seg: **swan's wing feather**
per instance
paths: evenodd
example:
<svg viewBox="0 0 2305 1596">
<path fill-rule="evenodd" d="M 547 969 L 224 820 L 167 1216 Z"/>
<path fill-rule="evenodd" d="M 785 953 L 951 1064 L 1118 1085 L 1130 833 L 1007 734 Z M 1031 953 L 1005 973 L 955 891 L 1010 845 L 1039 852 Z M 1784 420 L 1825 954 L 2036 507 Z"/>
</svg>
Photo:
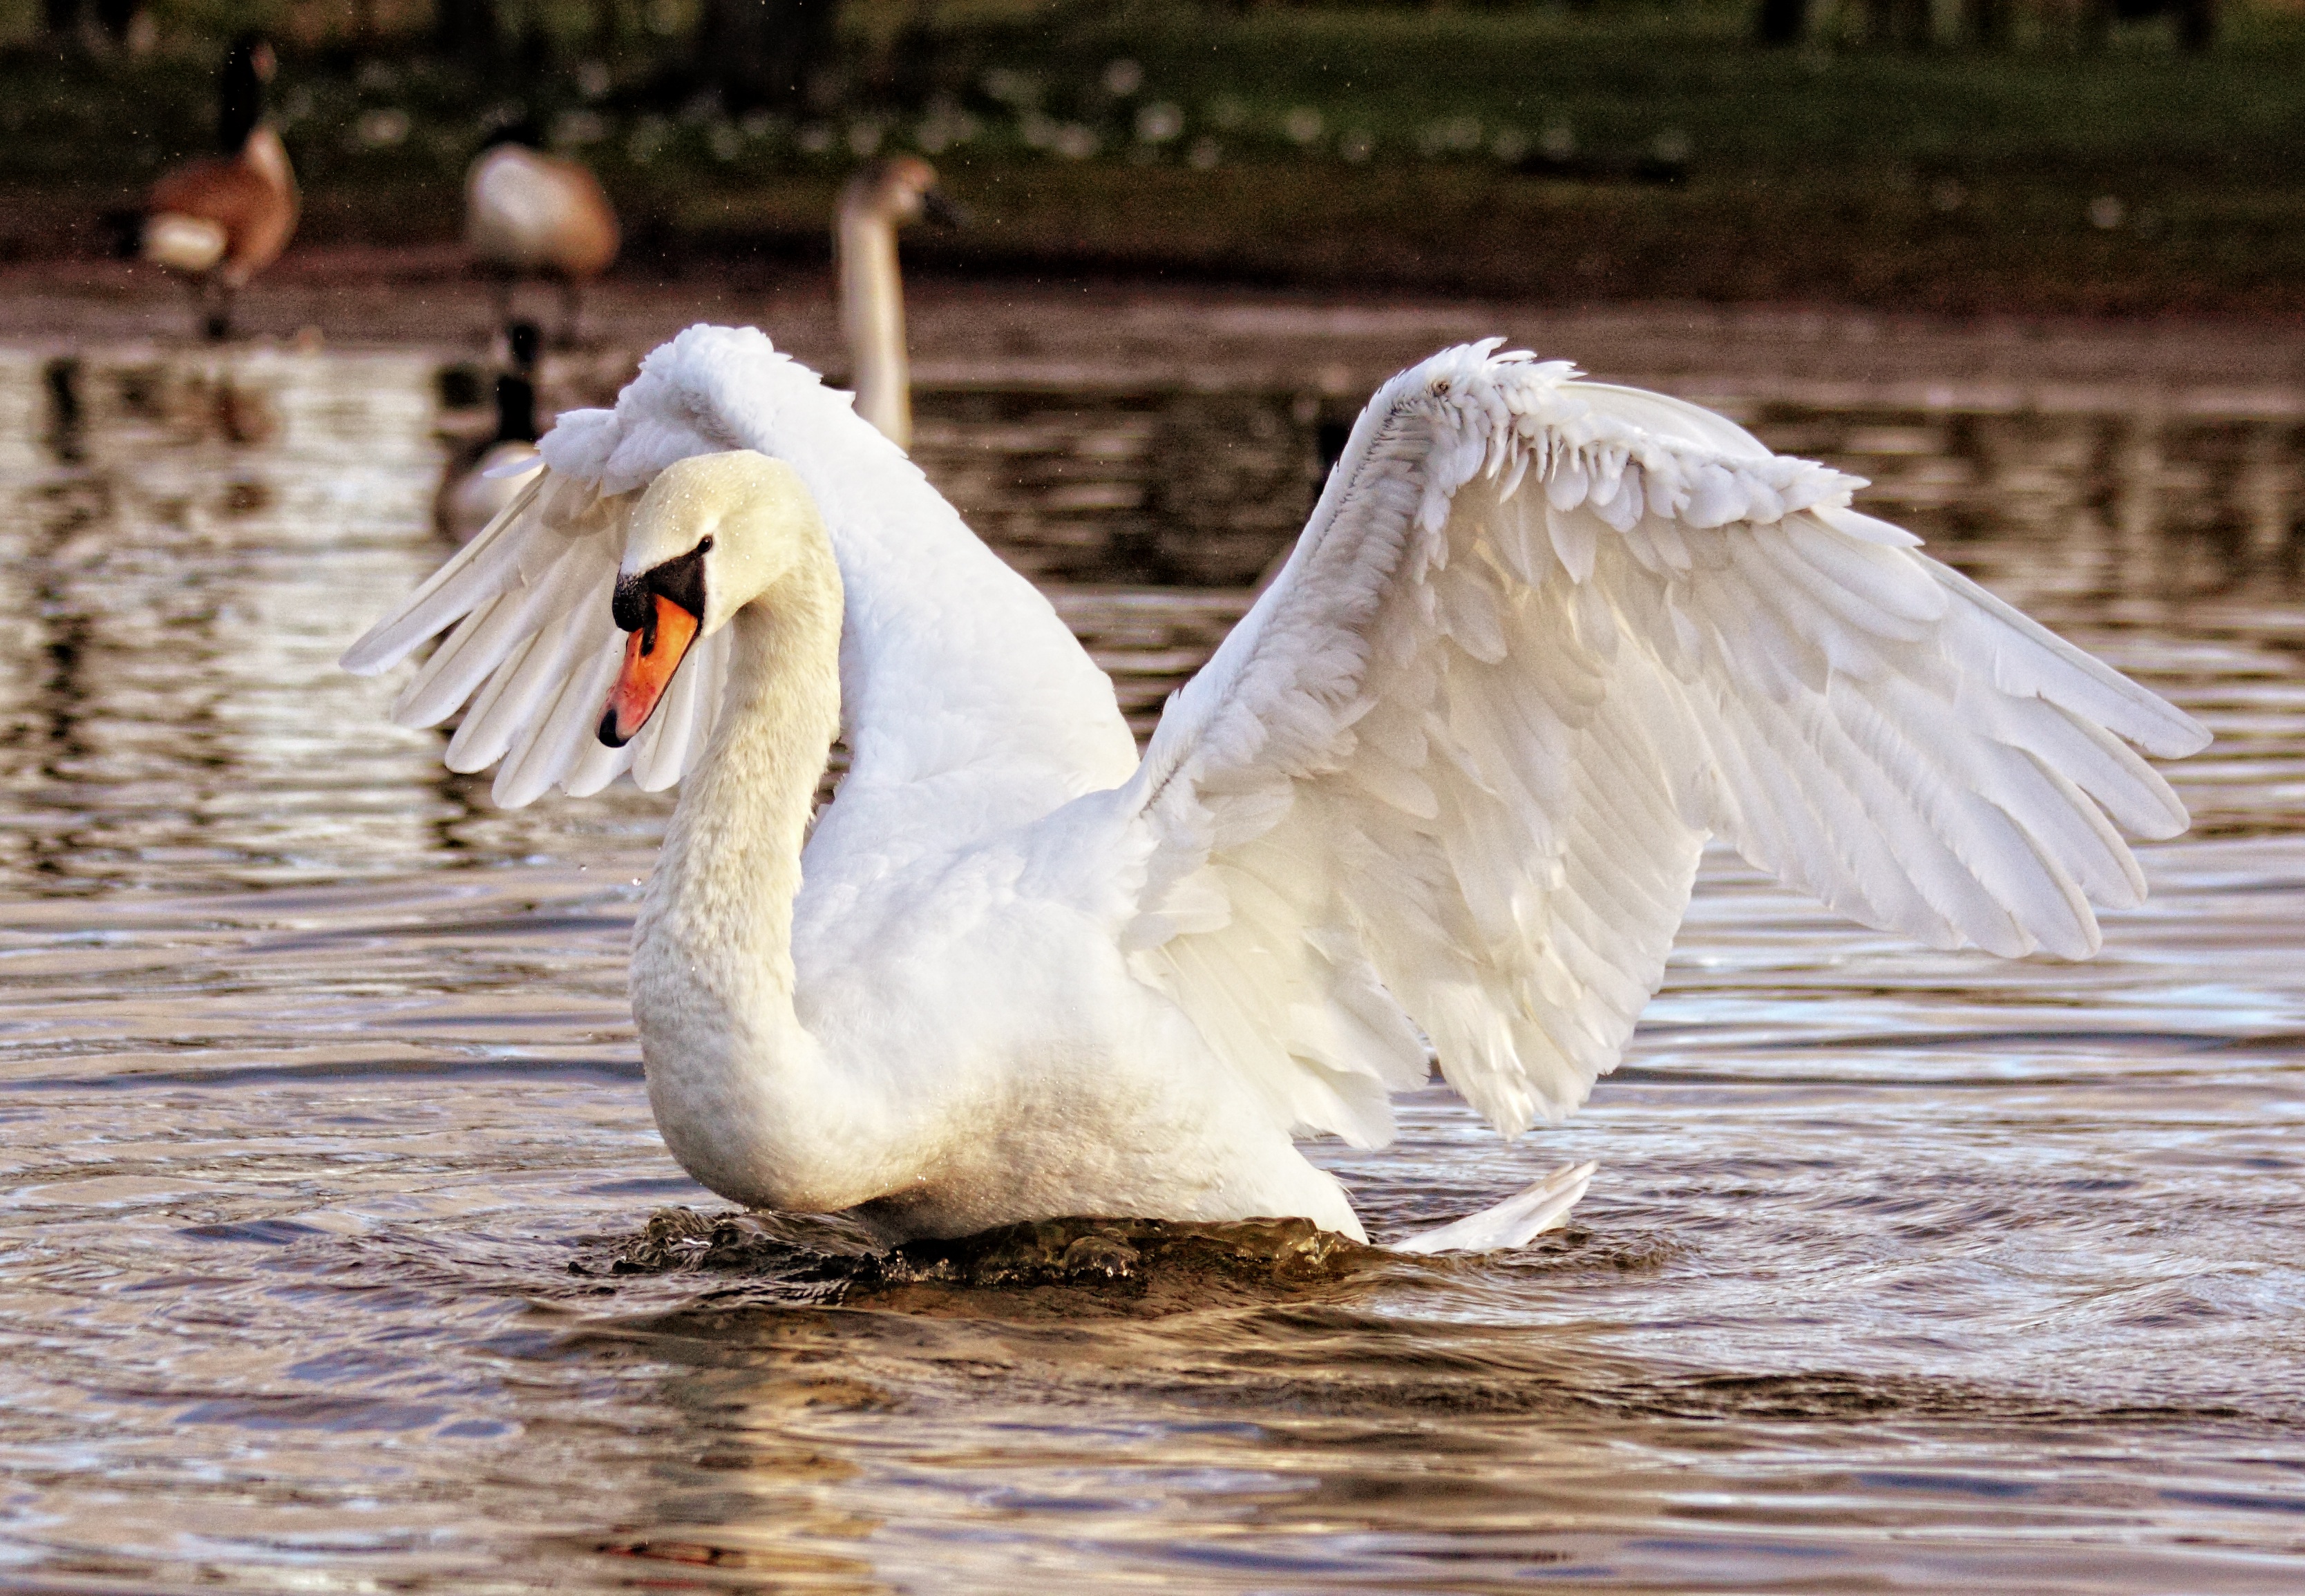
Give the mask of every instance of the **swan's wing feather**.
<svg viewBox="0 0 2305 1596">
<path fill-rule="evenodd" d="M 341 658 L 344 669 L 367 675 L 389 667 L 445 626 L 452 624 L 472 607 L 472 593 L 500 591 L 504 568 L 518 562 L 523 539 L 511 529 L 526 525 L 546 474 L 539 471 L 483 530 L 435 572 L 392 613 L 370 629 Z"/>
<path fill-rule="evenodd" d="M 852 413 L 847 398 L 777 352 L 757 330 L 696 327 L 651 352 L 613 409 L 566 412 L 539 447 L 544 464 L 504 514 L 345 653 L 344 665 L 365 675 L 388 669 L 446 632 L 395 704 L 396 720 L 420 726 L 464 714 L 447 760 L 458 771 L 498 765 L 497 802 L 523 804 L 555 786 L 590 793 L 627 770 L 648 790 L 671 785 L 703 752 L 720 708 L 731 646 L 724 631 L 695 645 L 646 729 L 625 750 L 603 750 L 593 734 L 622 644 L 608 606 L 636 494 L 668 464 L 700 454 L 748 446 L 792 463 L 824 514 L 846 590 L 842 651 L 843 713 L 853 757 L 841 802 L 817 829 L 815 847 L 932 850 L 1044 813 L 1076 796 L 1126 780 L 1135 753 L 1107 681 L 1042 597 L 989 551 L 897 448 Z"/>
<path fill-rule="evenodd" d="M 1707 835 L 1850 917 L 1935 945 L 2085 956 L 2099 943 L 2093 904 L 2133 904 L 2144 885 L 2119 831 L 2163 837 L 2183 828 L 2183 808 L 2135 751 L 2180 756 L 2207 740 L 2192 720 L 1919 553 L 1910 535 L 1847 507 L 1858 480 L 1769 452 L 1723 419 L 1666 397 L 1575 381 L 1572 369 L 1482 345 L 1450 351 L 1389 383 L 1364 414 L 1289 564 L 1205 668 L 1172 700 L 1123 803 L 1141 817 L 1149 849 L 1127 939 L 1139 975 L 1172 992 L 1295 1124 L 1370 1142 L 1390 1133 L 1389 1091 L 1423 1078 L 1423 1033 L 1454 1086 L 1507 1130 L 1568 1113 L 1617 1060 L 1661 975 Z"/>
<path fill-rule="evenodd" d="M 727 643 L 719 635 L 700 644 L 676 679 L 682 688 L 649 726 L 623 749 L 600 744 L 596 726 L 625 644 L 609 609 L 632 495 L 603 495 L 596 482 L 547 466 L 491 525 L 345 653 L 344 665 L 365 675 L 388 669 L 444 630 L 447 633 L 400 693 L 391 710 L 397 724 L 433 726 L 464 712 L 444 760 L 452 770 L 477 771 L 502 762 L 492 791 L 497 802 L 516 808 L 558 785 L 577 794 L 595 792 L 636 765 L 667 785 L 694 742 L 695 683 L 720 678 Z M 702 707 L 707 720 L 719 701 L 714 697 Z M 580 433 L 591 418 L 574 418 Z"/>
</svg>

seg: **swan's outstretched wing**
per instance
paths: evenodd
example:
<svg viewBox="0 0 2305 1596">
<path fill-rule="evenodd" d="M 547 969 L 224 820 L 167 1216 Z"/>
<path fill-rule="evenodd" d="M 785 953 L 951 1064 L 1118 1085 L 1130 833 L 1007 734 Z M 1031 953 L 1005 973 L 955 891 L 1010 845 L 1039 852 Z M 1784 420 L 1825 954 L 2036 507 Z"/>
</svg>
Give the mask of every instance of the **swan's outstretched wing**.
<svg viewBox="0 0 2305 1596">
<path fill-rule="evenodd" d="M 693 649 L 662 706 L 641 735 L 617 750 L 601 745 L 595 732 L 625 645 L 608 608 L 634 494 L 603 494 L 595 479 L 540 468 L 503 513 L 343 657 L 345 668 L 366 675 L 388 668 L 439 632 L 447 633 L 396 700 L 391 717 L 402 726 L 430 726 L 466 710 L 444 757 L 450 769 L 475 772 L 502 761 L 492 792 L 498 804 L 523 805 L 557 785 L 577 796 L 597 792 L 626 770 L 648 791 L 672 785 L 710 734 L 726 673 L 727 634 L 717 635 Z"/>
<path fill-rule="evenodd" d="M 1390 1134 L 1389 1090 L 1423 1079 L 1422 1030 L 1453 1086 L 1508 1132 L 1570 1111 L 1618 1058 L 1662 973 L 1707 834 L 1845 914 L 1935 945 L 2085 956 L 2100 942 L 2091 904 L 2134 904 L 2144 881 L 2119 834 L 2167 837 L 2187 823 L 2174 794 L 2129 745 L 2172 758 L 2206 743 L 2194 721 L 1914 549 L 1917 539 L 1846 507 L 1858 480 L 1770 452 L 1721 417 L 1658 395 L 1575 381 L 1568 365 L 1491 352 L 1493 344 L 1451 350 L 1391 380 L 1365 412 L 1289 565 L 1204 670 L 1173 699 L 1123 800 L 1140 812 L 1152 847 L 1129 938 L 1138 974 L 1176 995 L 1217 1046 L 1252 1071 L 1294 1124 L 1370 1142 Z"/>
<path fill-rule="evenodd" d="M 778 352 L 758 330 L 696 327 L 651 353 L 613 411 L 567 412 L 539 447 L 547 465 L 523 497 L 344 656 L 346 667 L 365 674 L 391 667 L 439 632 L 447 632 L 393 709 L 402 725 L 431 725 L 465 709 L 447 760 L 453 769 L 477 770 L 502 759 L 494 794 L 505 805 L 524 804 L 557 785 L 581 795 L 629 769 L 644 788 L 670 785 L 703 750 L 719 706 L 729 644 L 725 632 L 693 648 L 649 727 L 623 750 L 600 747 L 594 733 L 624 643 L 610 617 L 610 594 L 637 494 L 666 465 L 698 454 L 747 446 L 790 463 L 818 500 L 846 588 L 841 663 L 844 722 L 852 758 L 840 803 L 849 832 L 921 850 L 1042 812 L 1072 797 L 1125 779 L 1136 757 L 1110 686 L 1045 599 L 981 544 L 902 453 L 852 412 L 848 399 Z"/>
</svg>

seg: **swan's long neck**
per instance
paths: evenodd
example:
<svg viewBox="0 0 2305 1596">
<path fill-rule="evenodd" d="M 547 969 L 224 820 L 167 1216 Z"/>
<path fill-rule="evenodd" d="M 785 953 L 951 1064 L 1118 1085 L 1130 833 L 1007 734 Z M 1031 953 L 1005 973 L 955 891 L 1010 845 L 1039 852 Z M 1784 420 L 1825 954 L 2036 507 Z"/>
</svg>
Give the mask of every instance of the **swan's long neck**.
<svg viewBox="0 0 2305 1596">
<path fill-rule="evenodd" d="M 698 767 L 689 775 L 637 920 L 632 988 L 652 1108 L 668 1146 L 685 1168 L 722 1194 L 755 1205 L 819 1210 L 843 1208 L 876 1193 L 850 1193 L 842 1183 L 870 1174 L 840 1156 L 871 1131 L 869 1108 L 828 1070 L 821 1049 L 795 1016 L 791 932 L 804 836 L 839 716 L 838 659 L 843 594 L 829 548 L 819 538 L 800 567 L 731 618 L 731 670 L 719 725 Z"/>
<path fill-rule="evenodd" d="M 857 412 L 901 448 L 910 448 L 912 429 L 902 296 L 894 223 L 874 193 L 868 191 L 849 194 L 842 202 L 838 228 L 840 310 L 843 329 L 852 357 Z"/>
</svg>

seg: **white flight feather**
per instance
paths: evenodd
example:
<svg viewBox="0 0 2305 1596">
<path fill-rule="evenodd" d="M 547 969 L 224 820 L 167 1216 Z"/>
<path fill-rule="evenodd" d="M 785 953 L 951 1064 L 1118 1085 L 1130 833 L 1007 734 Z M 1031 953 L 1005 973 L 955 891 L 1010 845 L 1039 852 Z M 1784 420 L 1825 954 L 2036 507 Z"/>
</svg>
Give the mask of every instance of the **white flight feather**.
<svg viewBox="0 0 2305 1596">
<path fill-rule="evenodd" d="M 505 760 L 495 792 L 500 803 L 523 804 L 556 785 L 591 788 L 632 768 L 651 789 L 671 785 L 707 748 L 727 663 L 716 638 L 700 644 L 656 717 L 621 760 L 594 751 L 600 702 L 623 644 L 608 610 L 635 492 L 673 461 L 741 446 L 793 463 L 822 510 L 848 595 L 841 685 L 851 729 L 853 812 L 872 808 L 874 826 L 904 826 L 921 849 L 1124 779 L 1135 756 L 1110 690 L 1043 598 L 980 544 L 898 449 L 856 423 L 849 403 L 752 330 L 697 327 L 651 353 L 613 409 L 565 412 L 539 448 L 544 464 L 492 524 L 344 654 L 345 667 L 367 675 L 392 667 L 430 638 L 472 616 L 416 675 L 394 709 L 402 724 L 432 725 L 464 709 L 449 762 L 466 771 Z"/>
<path fill-rule="evenodd" d="M 1149 861 L 1136 966 L 1194 1006 L 1194 982 L 1160 966 L 1181 945 L 1242 940 L 1238 926 L 1178 932 L 1164 905 L 1272 850 L 1335 884 L 1312 935 L 1354 937 L 1464 1095 L 1508 1132 L 1571 1110 L 1620 1053 L 1680 921 L 1703 837 L 1720 834 L 1757 864 L 1856 918 L 1936 944 L 2086 955 L 2099 939 L 2091 903 L 2133 904 L 2142 881 L 2114 825 L 2152 837 L 2182 828 L 2182 808 L 2121 739 L 2172 757 L 2205 740 L 2192 721 L 1919 554 L 1910 535 L 1848 507 L 1859 481 L 1815 463 L 1775 456 L 1722 419 L 1665 397 L 1574 380 L 1571 369 L 1481 345 L 1448 352 L 1393 379 L 1365 412 L 1288 567 L 1162 718 L 1131 795 L 1161 842 Z M 1232 793 L 1255 775 L 1285 777 L 1299 800 L 1246 839 L 1212 846 Z M 1309 1125 L 1365 1137 L 1368 1108 L 1339 1102 Z M 1195 947 L 1193 969 L 1223 961 Z"/>
</svg>

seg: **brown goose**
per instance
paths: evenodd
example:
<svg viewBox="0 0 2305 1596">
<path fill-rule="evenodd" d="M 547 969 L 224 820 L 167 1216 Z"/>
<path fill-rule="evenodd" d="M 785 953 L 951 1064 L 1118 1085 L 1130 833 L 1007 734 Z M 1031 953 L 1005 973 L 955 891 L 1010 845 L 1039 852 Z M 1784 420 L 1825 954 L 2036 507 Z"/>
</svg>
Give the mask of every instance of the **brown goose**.
<svg viewBox="0 0 2305 1596">
<path fill-rule="evenodd" d="M 264 96 L 277 63 L 270 44 L 252 32 L 235 39 L 224 68 L 219 93 L 218 155 L 192 159 L 168 170 L 152 185 L 134 232 L 132 254 L 187 278 L 200 301 L 206 336 L 219 340 L 230 335 L 234 294 L 280 256 L 295 229 L 300 204 L 293 172 L 278 133 L 265 117 Z"/>
<path fill-rule="evenodd" d="M 501 279 L 500 320 L 511 321 L 511 292 L 521 278 L 536 277 L 557 280 L 564 296 L 560 342 L 571 344 L 576 337 L 582 287 L 607 270 L 619 252 L 620 234 L 615 210 L 594 174 L 578 163 L 541 154 L 534 148 L 535 130 L 524 122 L 501 130 L 467 168 L 465 239 L 476 266 Z"/>
<path fill-rule="evenodd" d="M 515 321 L 505 329 L 510 365 L 496 376 L 493 390 L 498 421 L 494 434 L 461 448 L 448 463 L 435 501 L 436 524 L 457 543 L 469 542 L 526 487 L 527 478 L 518 471 L 523 463 L 536 461 L 539 432 L 534 381 L 540 344 L 540 330 L 533 322 Z"/>
</svg>

